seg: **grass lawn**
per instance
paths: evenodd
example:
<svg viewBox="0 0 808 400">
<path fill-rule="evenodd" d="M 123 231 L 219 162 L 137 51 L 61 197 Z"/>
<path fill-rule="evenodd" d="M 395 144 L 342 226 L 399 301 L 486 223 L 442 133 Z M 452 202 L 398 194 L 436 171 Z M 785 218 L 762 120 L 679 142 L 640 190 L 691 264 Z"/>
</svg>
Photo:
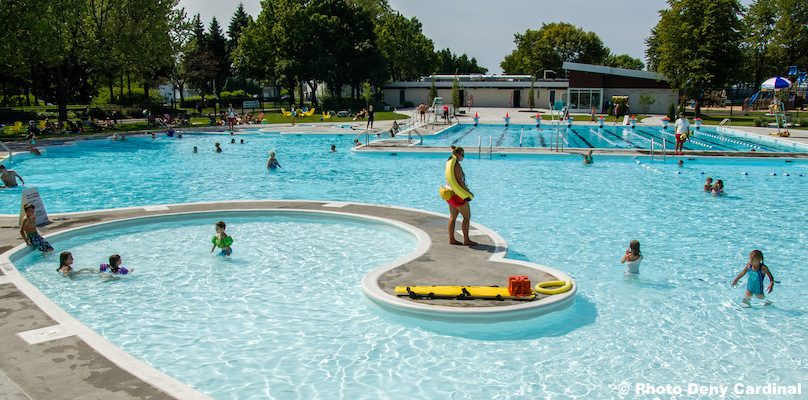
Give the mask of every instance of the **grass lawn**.
<svg viewBox="0 0 808 400">
<path fill-rule="evenodd" d="M 70 133 L 66 134 L 59 134 L 58 137 L 77 137 L 103 133 L 141 131 L 149 129 L 160 131 L 165 128 L 149 128 L 145 119 L 137 119 L 118 124 L 115 130 L 91 131 L 87 131 L 77 134 Z M 403 114 L 390 112 L 375 112 L 375 121 L 398 120 L 409 118 L 409 116 Z M 279 113 L 268 113 L 263 116 L 267 124 L 275 124 L 280 123 L 291 124 L 291 118 L 285 117 Z M 9 133 L 10 126 L 6 126 L 0 137 L 4 140 L 12 140 L 23 139 L 27 133 L 13 134 Z M 208 117 L 191 117 L 191 127 L 204 127 L 208 126 Z M 322 114 L 316 114 L 310 117 L 297 118 L 295 123 L 308 123 L 321 122 Z M 325 122 L 360 122 L 364 123 L 367 120 L 355 121 L 351 118 L 341 118 L 333 117 L 329 120 L 325 120 Z M 27 124 L 23 124 L 23 130 L 27 129 Z M 249 125 L 252 127 L 258 127 L 262 125 Z M 44 136 L 42 137 L 54 137 L 50 135 Z"/>
</svg>

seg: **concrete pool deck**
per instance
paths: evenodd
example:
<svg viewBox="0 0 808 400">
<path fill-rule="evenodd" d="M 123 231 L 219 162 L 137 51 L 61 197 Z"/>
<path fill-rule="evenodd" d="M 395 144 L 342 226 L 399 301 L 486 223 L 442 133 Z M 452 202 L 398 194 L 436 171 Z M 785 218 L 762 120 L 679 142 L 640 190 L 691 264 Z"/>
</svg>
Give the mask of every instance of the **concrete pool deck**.
<svg viewBox="0 0 808 400">
<path fill-rule="evenodd" d="M 45 298 L 25 280 L 7 260 L 7 252 L 20 244 L 18 222 L 16 216 L 0 216 L 0 250 L 4 252 L 0 266 L 0 393 L 12 399 L 127 399 L 208 398 L 203 395 L 125 354 L 85 326 L 64 321 L 72 318 Z M 138 207 L 51 215 L 52 223 L 40 229 L 46 235 L 70 229 L 122 219 L 195 212 L 249 210 L 273 210 L 331 212 L 382 219 L 412 227 L 423 232 L 425 240 L 407 262 L 387 268 L 377 268 L 374 279 L 378 291 L 393 302 L 410 302 L 417 309 L 431 306 L 450 307 L 463 311 L 482 310 L 489 315 L 493 310 L 514 308 L 524 310 L 526 305 L 548 302 L 553 310 L 565 307 L 571 303 L 577 288 L 551 299 L 544 295 L 532 302 L 485 300 L 417 300 L 396 297 L 392 292 L 396 285 L 507 285 L 509 275 L 528 275 L 533 283 L 570 278 L 559 271 L 526 262 L 503 260 L 507 246 L 501 237 L 480 225 L 472 224 L 471 237 L 480 244 L 473 247 L 449 245 L 446 230 L 447 216 L 413 209 L 356 203 L 313 201 L 239 201 Z"/>
</svg>

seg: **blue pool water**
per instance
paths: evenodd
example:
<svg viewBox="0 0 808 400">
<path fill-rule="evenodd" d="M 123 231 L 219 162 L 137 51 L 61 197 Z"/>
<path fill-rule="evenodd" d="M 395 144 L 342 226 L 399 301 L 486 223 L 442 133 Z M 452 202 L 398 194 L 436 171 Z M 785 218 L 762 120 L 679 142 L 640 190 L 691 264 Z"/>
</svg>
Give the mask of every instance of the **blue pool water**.
<svg viewBox="0 0 808 400">
<path fill-rule="evenodd" d="M 672 125 L 665 129 L 661 126 L 638 126 L 634 128 L 615 125 L 606 125 L 602 128 L 592 125 L 574 125 L 568 129 L 565 125 L 558 131 L 552 126 L 545 124 L 538 128 L 533 125 L 497 125 L 483 124 L 476 126 L 465 124 L 451 127 L 434 136 L 424 136 L 424 145 L 441 146 L 457 145 L 476 149 L 480 145 L 484 148 L 493 147 L 539 147 L 550 148 L 561 147 L 570 148 L 601 148 L 650 149 L 653 139 L 655 149 L 660 150 L 664 146 L 672 152 L 675 146 L 675 137 Z M 701 127 L 684 145 L 684 150 L 705 151 L 743 151 L 780 152 L 808 152 L 808 147 L 773 139 L 748 136 L 735 132 L 721 133 L 712 127 Z"/>
<path fill-rule="evenodd" d="M 509 257 L 530 260 L 569 272 L 580 286 L 575 306 L 525 325 L 472 327 L 406 320 L 376 310 L 362 296 L 358 281 L 373 266 L 361 263 L 339 277 L 348 285 L 338 310 L 328 313 L 307 312 L 295 318 L 288 337 L 277 343 L 268 335 L 258 335 L 250 345 L 236 346 L 221 337 L 199 336 L 213 355 L 184 375 L 174 371 L 188 367 L 178 349 L 164 350 L 174 335 L 193 335 L 161 329 L 162 323 L 124 341 L 102 331 L 113 343 L 218 398 L 312 398 L 323 392 L 334 398 L 534 398 L 616 398 L 620 383 L 750 385 L 802 383 L 806 387 L 808 300 L 803 296 L 808 274 L 808 209 L 804 201 L 808 188 L 808 164 L 803 160 L 687 159 L 680 170 L 670 158 L 665 163 L 621 157 L 596 156 L 593 166 L 583 167 L 579 156 L 500 156 L 478 159 L 472 154 L 462 163 L 474 195 L 472 218 L 498 232 L 510 243 Z M 14 167 L 30 186 L 38 186 L 50 212 L 168 203 L 240 199 L 321 199 L 397 205 L 447 213 L 446 205 L 437 196 L 437 186 L 443 183 L 444 155 L 360 154 L 349 151 L 353 136 L 244 135 L 246 145 L 230 144 L 228 135 L 186 135 L 184 139 L 131 139 L 126 143 L 99 141 L 48 150 L 42 158 L 15 161 Z M 762 250 L 777 280 L 770 307 L 740 308 L 741 289 L 728 286 L 755 248 Z M 624 279 L 619 260 L 631 239 L 639 239 L 645 256 L 639 279 Z M 713 197 L 700 190 L 707 175 L 725 180 L 727 196 Z M 370 235 L 358 242 L 383 257 L 402 254 Z M 5 212 L 19 211 L 19 190 L 0 191 L 0 208 Z M 283 169 L 269 174 L 264 167 L 269 150 L 276 151 Z M 71 305 L 60 304 L 82 320 L 83 299 L 77 296 Z M 244 374 L 222 373 L 235 360 L 245 363 Z M 235 268 L 250 269 L 249 251 L 242 260 L 236 247 Z M 270 373 L 260 372 L 257 357 L 274 363 Z M 135 291 L 140 283 L 134 279 L 116 287 Z M 149 257 L 168 260 L 174 255 L 154 250 Z M 225 142 L 223 154 L 212 153 L 214 141 Z M 296 356 L 306 346 L 316 355 Z M 295 248 L 273 248 L 278 256 Z M 299 279 L 291 270 L 282 279 Z M 264 301 L 286 303 L 282 296 Z M 229 391 L 208 388 L 225 384 Z M 96 284 L 78 280 L 73 286 Z M 126 314 L 115 322 L 128 323 Z M 336 143 L 336 154 L 327 150 Z"/>
</svg>

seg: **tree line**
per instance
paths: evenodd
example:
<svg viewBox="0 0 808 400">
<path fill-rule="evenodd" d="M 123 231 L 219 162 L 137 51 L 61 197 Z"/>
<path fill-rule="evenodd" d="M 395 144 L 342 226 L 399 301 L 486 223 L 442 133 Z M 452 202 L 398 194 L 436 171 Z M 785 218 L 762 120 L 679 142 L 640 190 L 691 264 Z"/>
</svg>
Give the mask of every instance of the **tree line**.
<svg viewBox="0 0 808 400">
<path fill-rule="evenodd" d="M 67 117 L 67 104 L 89 104 L 92 100 L 116 104 L 146 104 L 163 103 L 153 90 L 160 82 L 170 82 L 183 95 L 186 88 L 195 89 L 205 96 L 218 97 L 224 88 L 246 88 L 250 82 L 276 86 L 287 91 L 290 103 L 302 102 L 303 85 L 307 85 L 315 92 L 319 83 L 326 83 L 333 96 L 341 98 L 343 86 L 352 88 L 348 97 L 360 98 L 362 86 L 369 84 L 376 89 L 387 80 L 408 80 L 432 73 L 457 73 L 486 72 L 473 57 L 454 54 L 449 48 L 436 51 L 433 41 L 425 36 L 418 18 L 406 18 L 391 8 L 386 0 L 263 0 L 260 14 L 253 20 L 239 3 L 225 32 L 217 19 L 213 18 L 206 27 L 199 15 L 189 17 L 176 0 L 3 0 L 0 4 L 0 20 L 4 21 L 7 35 L 0 43 L 0 85 L 2 105 L 27 105 L 47 102 L 57 104 L 60 120 Z"/>
<path fill-rule="evenodd" d="M 768 77 L 786 74 L 789 66 L 798 66 L 802 72 L 808 69 L 808 0 L 756 0 L 746 8 L 738 0 L 668 0 L 668 8 L 659 11 L 660 18 L 646 41 L 646 52 L 647 69 L 664 74 L 673 88 L 681 89 L 686 97 L 696 99 L 698 112 L 706 92 L 732 86 L 756 88 Z M 540 77 L 546 69 L 559 73 L 564 61 L 603 65 L 638 70 L 646 67 L 642 61 L 625 54 L 613 55 L 597 34 L 566 23 L 546 23 L 537 30 L 531 30 L 515 35 L 516 49 L 501 62 L 502 69 L 508 74 L 529 74 Z"/>
</svg>

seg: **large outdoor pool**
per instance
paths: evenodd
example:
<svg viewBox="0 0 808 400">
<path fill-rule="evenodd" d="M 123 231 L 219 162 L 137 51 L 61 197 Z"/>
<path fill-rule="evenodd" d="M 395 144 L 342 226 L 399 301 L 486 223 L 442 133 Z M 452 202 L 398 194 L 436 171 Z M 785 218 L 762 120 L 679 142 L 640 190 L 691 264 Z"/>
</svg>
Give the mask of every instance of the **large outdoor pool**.
<svg viewBox="0 0 808 400">
<path fill-rule="evenodd" d="M 490 147 L 591 148 L 632 149 L 650 149 L 653 141 L 655 150 L 660 150 L 664 147 L 669 151 L 673 151 L 675 146 L 675 137 L 672 125 L 667 127 L 638 125 L 634 127 L 606 124 L 602 128 L 595 125 L 587 125 L 557 126 L 546 123 L 539 127 L 532 125 L 512 125 L 481 124 L 477 126 L 466 124 L 455 125 L 436 135 L 424 137 L 424 145 L 442 146 L 457 145 L 476 149 L 480 147 L 486 149 Z M 771 138 L 764 138 L 726 129 L 719 132 L 716 128 L 704 126 L 694 130 L 694 134 L 684 145 L 684 149 L 693 151 L 766 152 L 808 152 L 808 146 Z"/>
<path fill-rule="evenodd" d="M 98 330 L 116 344 L 166 372 L 218 398 L 455 398 L 616 398 L 623 384 L 728 385 L 733 399 L 732 385 L 800 384 L 806 389 L 808 302 L 804 296 L 808 266 L 808 164 L 805 160 L 688 159 L 680 169 L 670 157 L 666 163 L 596 155 L 594 165 L 583 166 L 579 156 L 506 156 L 478 159 L 470 154 L 462 164 L 473 193 L 472 219 L 493 229 L 509 241 L 509 257 L 529 260 L 571 273 L 580 288 L 574 306 L 524 325 L 480 327 L 407 320 L 381 312 L 364 299 L 358 283 L 367 271 L 400 255 L 407 244 L 391 244 L 373 235 L 362 235 L 349 245 L 313 242 L 256 244 L 278 257 L 321 245 L 343 258 L 360 260 L 339 275 L 346 302 L 335 307 L 331 295 L 316 295 L 287 326 L 281 340 L 250 331 L 248 345 L 229 346 L 227 338 L 164 329 L 164 323 L 154 323 L 141 335 Z M 262 134 L 236 136 L 246 144 L 229 144 L 229 135 L 187 135 L 182 139 L 129 138 L 128 142 L 94 141 L 48 149 L 42 158 L 16 159 L 12 167 L 41 192 L 49 213 L 153 204 L 246 199 L 314 199 L 399 205 L 446 213 L 447 207 L 438 196 L 446 155 L 392 153 L 364 154 L 349 151 L 353 137 Z M 232 279 L 233 290 L 249 286 L 254 273 L 266 274 L 266 283 L 300 279 L 295 268 L 278 275 L 256 270 L 249 245 L 237 248 L 232 261 L 210 269 L 207 248 L 181 255 L 186 262 L 198 257 L 210 279 Z M 773 306 L 740 307 L 743 285 L 728 286 L 753 249 L 761 249 L 778 282 L 770 296 Z M 163 350 L 175 335 L 188 336 L 218 347 L 203 360 Z M 619 260 L 631 239 L 639 239 L 645 259 L 638 279 L 625 279 Z M 60 302 L 64 308 L 94 328 L 92 304 L 81 295 Z M 152 252 L 121 254 L 133 266 L 172 258 L 172 250 L 146 245 Z M 150 283 L 146 269 L 111 287 L 122 296 Z M 54 280 L 57 286 L 40 283 L 56 298 L 98 282 Z M 19 211 L 20 190 L 0 190 L 0 209 L 11 214 Z M 706 176 L 724 180 L 727 194 L 717 198 L 701 191 Z M 110 251 L 86 245 L 79 254 L 97 264 Z M 267 151 L 276 151 L 283 169 L 269 173 L 265 167 Z M 47 264 L 42 280 L 53 280 L 54 260 L 34 257 L 29 265 Z M 212 227 L 187 227 L 183 237 L 205 239 Z M 254 300 L 269 307 L 291 300 L 278 296 Z M 215 141 L 222 142 L 224 153 L 213 153 Z M 255 227 L 237 233 L 243 241 Z M 129 312 L 119 314 L 119 323 L 128 319 Z M 271 373 L 257 365 L 268 361 Z M 323 322 L 322 309 L 332 314 Z"/>
</svg>

